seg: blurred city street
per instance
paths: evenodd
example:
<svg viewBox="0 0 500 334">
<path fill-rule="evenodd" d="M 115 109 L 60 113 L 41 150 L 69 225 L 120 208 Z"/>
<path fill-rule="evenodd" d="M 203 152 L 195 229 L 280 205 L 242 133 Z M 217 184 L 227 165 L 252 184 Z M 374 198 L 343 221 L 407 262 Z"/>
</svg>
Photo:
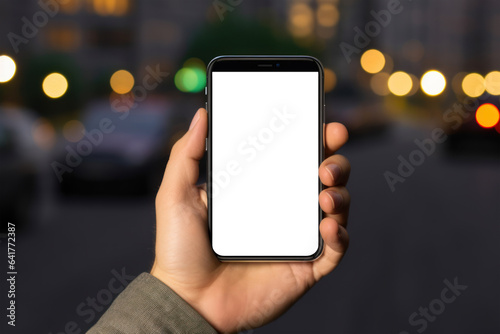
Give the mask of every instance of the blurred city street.
<svg viewBox="0 0 500 334">
<path fill-rule="evenodd" d="M 408 316 L 441 295 L 445 278 L 452 282 L 455 278 L 468 288 L 433 322 L 429 322 L 426 333 L 497 333 L 500 329 L 496 315 L 500 304 L 499 270 L 497 258 L 500 248 L 497 237 L 500 232 L 499 218 L 500 179 L 497 162 L 486 157 L 472 160 L 449 157 L 441 146 L 392 194 L 383 176 L 384 171 L 396 168 L 398 154 L 410 153 L 414 148 L 413 139 L 427 137 L 427 132 L 406 127 L 396 127 L 390 131 L 349 145 L 340 152 L 349 158 L 353 167 L 349 188 L 353 197 L 349 227 L 351 241 L 350 248 L 341 266 L 320 283 L 281 318 L 271 324 L 259 329 L 254 333 L 385 333 L 416 332 L 408 323 Z M 13 333 L 43 332 L 56 333 L 63 332 L 67 322 L 75 321 L 81 329 L 88 329 L 97 319 L 87 322 L 89 314 L 80 315 L 76 308 L 88 298 L 95 298 L 113 277 L 113 270 L 135 276 L 151 268 L 154 245 L 154 198 L 82 198 L 64 199 L 56 196 L 50 214 L 32 230 L 21 234 L 18 242 L 19 274 L 19 313 L 30 314 L 30 321 L 21 321 Z"/>
<path fill-rule="evenodd" d="M 247 333 L 421 334 L 500 334 L 500 77 L 500 1 L 299 0 L 207 1 L 195 0 L 9 0 L 0 2 L 0 269 L 0 333 L 84 334 L 100 317 L 132 278 L 152 268 L 155 243 L 155 196 L 174 143 L 186 132 L 197 109 L 205 106 L 206 65 L 218 55 L 311 55 L 323 63 L 327 122 L 341 122 L 349 129 L 350 140 L 341 150 L 353 166 L 348 186 L 352 199 L 349 222 L 350 248 L 342 263 L 277 320 Z M 10 258 L 16 261 L 16 327 L 7 325 L 8 289 L 15 285 L 7 282 Z M 15 224 L 15 258 L 8 244 L 9 223 Z M 206 181 L 206 158 L 200 164 L 200 182 Z"/>
</svg>

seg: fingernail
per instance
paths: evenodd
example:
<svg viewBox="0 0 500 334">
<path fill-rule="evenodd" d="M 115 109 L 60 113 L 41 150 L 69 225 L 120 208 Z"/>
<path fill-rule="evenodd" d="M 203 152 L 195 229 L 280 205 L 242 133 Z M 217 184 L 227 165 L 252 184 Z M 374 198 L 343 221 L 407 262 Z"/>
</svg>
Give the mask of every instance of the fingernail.
<svg viewBox="0 0 500 334">
<path fill-rule="evenodd" d="M 337 182 L 340 176 L 341 171 L 339 166 L 335 164 L 332 164 L 324 166 L 331 175 L 335 183 L 336 182 Z"/>
<path fill-rule="evenodd" d="M 191 123 L 189 129 L 190 130 L 196 125 L 200 118 L 200 114 L 199 110 L 198 110 L 193 118 Z"/>
<path fill-rule="evenodd" d="M 331 191 L 327 191 L 327 193 L 331 199 L 333 204 L 334 209 L 338 209 L 342 207 L 343 203 L 343 198 L 339 193 Z"/>
</svg>

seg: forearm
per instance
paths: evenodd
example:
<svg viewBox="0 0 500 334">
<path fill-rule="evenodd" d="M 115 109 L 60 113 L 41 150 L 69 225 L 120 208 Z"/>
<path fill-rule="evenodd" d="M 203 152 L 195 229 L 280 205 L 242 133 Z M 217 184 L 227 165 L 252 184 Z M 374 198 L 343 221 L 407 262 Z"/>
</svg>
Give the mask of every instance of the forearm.
<svg viewBox="0 0 500 334">
<path fill-rule="evenodd" d="M 136 334 L 143 333 L 216 333 L 212 326 L 187 303 L 165 284 L 150 274 L 144 273 L 136 278 L 117 298 L 95 326 L 88 331 L 89 334 L 121 334 L 132 333 Z"/>
</svg>

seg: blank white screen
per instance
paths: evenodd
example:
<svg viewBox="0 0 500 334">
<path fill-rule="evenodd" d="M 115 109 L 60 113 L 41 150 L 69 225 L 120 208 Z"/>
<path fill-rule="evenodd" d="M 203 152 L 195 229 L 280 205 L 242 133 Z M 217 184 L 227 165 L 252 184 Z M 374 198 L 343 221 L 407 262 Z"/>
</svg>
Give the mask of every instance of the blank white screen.
<svg viewBox="0 0 500 334">
<path fill-rule="evenodd" d="M 212 239 L 214 251 L 222 256 L 309 256 L 316 252 L 319 244 L 318 225 L 318 157 L 319 147 L 318 72 L 212 72 L 212 175 Z"/>
</svg>

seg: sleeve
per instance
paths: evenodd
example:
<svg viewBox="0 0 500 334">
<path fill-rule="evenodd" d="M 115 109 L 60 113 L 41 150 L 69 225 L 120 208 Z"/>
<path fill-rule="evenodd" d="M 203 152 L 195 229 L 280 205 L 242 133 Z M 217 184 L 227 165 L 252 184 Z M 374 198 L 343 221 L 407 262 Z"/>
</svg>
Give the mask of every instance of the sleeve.
<svg viewBox="0 0 500 334">
<path fill-rule="evenodd" d="M 217 333 L 213 327 L 185 301 L 166 285 L 155 277 L 147 273 L 142 273 L 126 287 L 100 319 L 87 333 L 92 334 L 140 334 L 173 333 L 177 334 L 186 333 L 201 333 L 205 334 Z"/>
</svg>

